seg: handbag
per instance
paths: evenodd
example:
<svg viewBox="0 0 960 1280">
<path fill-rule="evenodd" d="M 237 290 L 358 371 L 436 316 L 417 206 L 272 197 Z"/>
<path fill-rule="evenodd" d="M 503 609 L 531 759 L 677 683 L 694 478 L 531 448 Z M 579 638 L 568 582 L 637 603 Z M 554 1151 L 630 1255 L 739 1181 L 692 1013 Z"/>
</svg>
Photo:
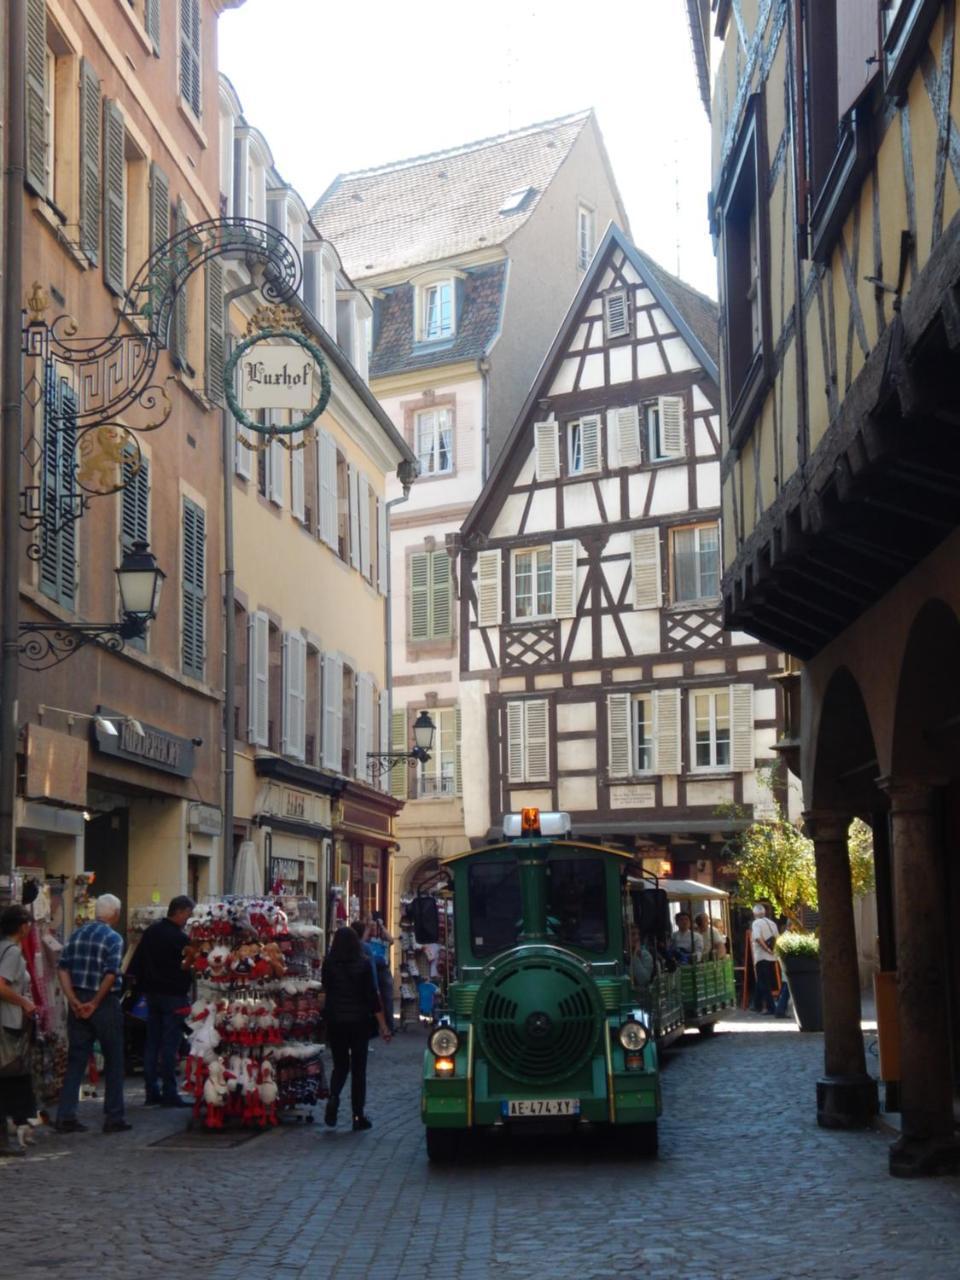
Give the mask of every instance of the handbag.
<svg viewBox="0 0 960 1280">
<path fill-rule="evenodd" d="M 21 1031 L 16 1031 L 0 1026 L 0 1077 L 10 1077 L 30 1074 L 30 1055 L 32 1022 L 28 1022 Z"/>
</svg>

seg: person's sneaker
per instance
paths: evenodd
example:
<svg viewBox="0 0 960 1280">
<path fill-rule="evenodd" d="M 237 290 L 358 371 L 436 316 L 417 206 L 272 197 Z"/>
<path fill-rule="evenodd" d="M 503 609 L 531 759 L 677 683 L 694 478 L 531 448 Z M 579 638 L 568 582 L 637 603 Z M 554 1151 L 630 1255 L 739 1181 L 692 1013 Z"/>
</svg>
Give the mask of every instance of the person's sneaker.
<svg viewBox="0 0 960 1280">
<path fill-rule="evenodd" d="M 353 1131 L 364 1131 L 372 1128 L 372 1122 L 365 1116 L 354 1118 L 353 1123 Z"/>
<path fill-rule="evenodd" d="M 59 1121 L 54 1124 L 54 1128 L 57 1133 L 64 1134 L 83 1132 L 87 1132 L 87 1126 L 75 1119 L 67 1119 L 69 1120 Z"/>
<path fill-rule="evenodd" d="M 338 1102 L 335 1098 L 330 1098 L 327 1103 L 324 1113 L 324 1122 L 327 1127 L 334 1128 L 337 1122 Z"/>
<path fill-rule="evenodd" d="M 125 1120 L 108 1120 L 103 1123 L 103 1131 L 105 1134 L 121 1132 L 132 1130 L 133 1125 Z"/>
</svg>

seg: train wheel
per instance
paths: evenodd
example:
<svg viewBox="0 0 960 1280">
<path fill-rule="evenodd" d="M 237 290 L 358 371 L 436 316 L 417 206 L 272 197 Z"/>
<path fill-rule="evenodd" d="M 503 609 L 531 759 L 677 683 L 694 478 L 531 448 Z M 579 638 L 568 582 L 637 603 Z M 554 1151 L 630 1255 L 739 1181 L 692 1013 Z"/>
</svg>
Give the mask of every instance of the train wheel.
<svg viewBox="0 0 960 1280">
<path fill-rule="evenodd" d="M 708 1037 L 714 1035 L 716 1030 L 716 1024 L 712 1022 L 702 1024 L 699 1028 L 699 1033 L 701 1037 Z"/>
<path fill-rule="evenodd" d="M 634 1140 L 636 1153 L 643 1158 L 655 1158 L 658 1151 L 658 1130 L 657 1121 L 636 1125 L 636 1132 Z"/>
<path fill-rule="evenodd" d="M 460 1133 L 456 1130 L 432 1128 L 428 1127 L 426 1131 L 426 1144 L 428 1157 L 431 1162 L 438 1163 L 449 1163 L 456 1159 L 460 1143 Z"/>
</svg>

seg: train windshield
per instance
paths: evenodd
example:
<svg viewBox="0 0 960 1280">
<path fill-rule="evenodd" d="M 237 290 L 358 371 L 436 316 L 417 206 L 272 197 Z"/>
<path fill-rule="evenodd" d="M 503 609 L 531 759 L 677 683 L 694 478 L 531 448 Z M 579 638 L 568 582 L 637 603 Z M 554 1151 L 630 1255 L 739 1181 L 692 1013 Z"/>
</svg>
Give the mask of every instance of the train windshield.
<svg viewBox="0 0 960 1280">
<path fill-rule="evenodd" d="M 471 942 L 473 953 L 478 956 L 493 954 L 516 945 L 522 925 L 522 908 L 519 875 L 516 860 L 474 863 L 468 870 L 468 884 Z"/>
<path fill-rule="evenodd" d="M 563 943 L 591 951 L 601 952 L 607 949 L 607 928 L 605 866 L 603 860 L 596 858 L 571 859 L 565 858 L 549 858 L 548 863 L 547 896 L 547 924 L 549 933 Z"/>
</svg>

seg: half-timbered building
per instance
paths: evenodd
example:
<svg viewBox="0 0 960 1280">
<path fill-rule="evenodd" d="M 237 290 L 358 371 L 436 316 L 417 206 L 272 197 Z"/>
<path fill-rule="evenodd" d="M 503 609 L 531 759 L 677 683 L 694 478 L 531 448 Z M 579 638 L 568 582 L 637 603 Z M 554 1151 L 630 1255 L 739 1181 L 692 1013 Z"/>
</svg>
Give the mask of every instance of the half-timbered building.
<svg viewBox="0 0 960 1280">
<path fill-rule="evenodd" d="M 758 766 L 772 757 L 777 731 L 776 653 L 744 633 L 723 631 L 720 604 L 719 402 L 716 365 L 716 305 L 659 267 L 611 226 L 564 320 L 485 488 L 462 528 L 459 557 L 463 768 L 473 785 L 464 794 L 467 835 L 479 841 L 496 829 L 501 813 L 527 805 L 570 811 L 575 833 L 620 844 L 683 873 L 709 879 L 728 833 L 771 797 L 758 778 Z"/>
<path fill-rule="evenodd" d="M 902 1135 L 890 1152 L 890 1172 L 910 1176 L 960 1167 L 955 1125 L 960 1059 L 960 951 L 949 938 L 960 904 L 960 755 L 960 579 L 957 351 L 960 347 L 960 117 L 952 101 L 960 62 L 956 0 L 712 0 L 688 0 L 699 82 L 703 90 L 712 53 L 713 221 L 720 270 L 723 425 L 723 595 L 727 625 L 748 629 L 806 664 L 793 680 L 786 754 L 799 773 L 817 862 L 825 1028 L 825 1075 L 817 1086 L 818 1120 L 827 1127 L 869 1124 L 879 1099 L 865 1056 L 847 838 L 852 814 L 872 823 L 878 906 L 880 1063 L 886 1109 L 901 1112 Z"/>
</svg>

